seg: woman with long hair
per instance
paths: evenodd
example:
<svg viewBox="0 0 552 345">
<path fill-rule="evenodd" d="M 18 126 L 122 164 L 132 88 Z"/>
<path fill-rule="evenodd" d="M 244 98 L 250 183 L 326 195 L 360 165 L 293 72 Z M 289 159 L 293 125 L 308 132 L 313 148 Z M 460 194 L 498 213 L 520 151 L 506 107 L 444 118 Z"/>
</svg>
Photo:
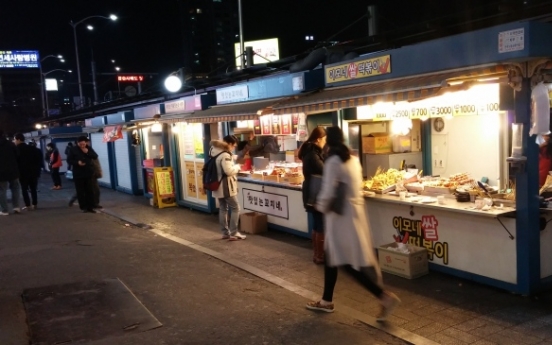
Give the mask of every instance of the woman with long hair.
<svg viewBox="0 0 552 345">
<path fill-rule="evenodd" d="M 305 209 L 311 216 L 313 221 L 313 226 L 311 231 L 313 247 L 313 262 L 317 264 L 324 264 L 324 237 L 323 214 L 314 209 L 314 207 L 307 202 L 310 195 L 310 187 L 312 175 L 323 175 L 324 159 L 323 149 L 326 143 L 326 131 L 321 127 L 315 127 L 307 140 L 300 147 L 298 153 L 298 158 L 302 160 L 303 164 L 302 166 L 304 179 L 302 191 L 303 195 L 303 201 Z"/>
<path fill-rule="evenodd" d="M 324 292 L 321 300 L 308 303 L 306 307 L 312 310 L 334 312 L 333 293 L 337 279 L 338 267 L 343 267 L 360 283 L 378 299 L 381 305 L 381 309 L 376 317 L 377 321 L 384 321 L 387 317 L 400 302 L 399 297 L 383 288 L 381 273 L 373 248 L 370 231 L 364 204 L 364 199 L 361 193 L 362 177 L 362 168 L 357 157 L 352 156 L 349 148 L 344 143 L 343 131 L 338 127 L 331 127 L 326 130 L 327 138 L 328 156 L 325 160 L 321 191 L 317 198 L 315 208 L 325 215 L 325 239 L 326 260 L 324 272 Z M 338 183 L 344 184 L 344 194 L 343 207 L 341 215 L 331 211 L 331 203 L 335 196 Z M 375 272 L 377 279 L 371 276 Z"/>
</svg>

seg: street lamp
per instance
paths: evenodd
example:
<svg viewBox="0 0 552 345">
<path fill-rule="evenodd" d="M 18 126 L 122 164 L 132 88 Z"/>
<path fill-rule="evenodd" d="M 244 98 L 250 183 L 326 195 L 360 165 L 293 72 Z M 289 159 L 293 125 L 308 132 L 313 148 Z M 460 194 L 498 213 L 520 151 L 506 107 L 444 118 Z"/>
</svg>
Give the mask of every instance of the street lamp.
<svg viewBox="0 0 552 345">
<path fill-rule="evenodd" d="M 112 14 L 109 17 L 97 15 L 87 17 L 75 23 L 72 20 L 69 24 L 72 26 L 74 35 L 74 41 L 76 58 L 77 70 L 78 83 L 79 91 L 79 101 L 81 109 L 83 105 L 83 97 L 81 77 L 80 71 L 80 67 L 78 49 L 77 36 L 76 31 L 76 27 L 81 23 L 91 18 L 98 18 L 109 19 L 115 21 L 117 20 L 117 16 Z"/>
<path fill-rule="evenodd" d="M 53 57 L 58 58 L 61 62 L 65 62 L 62 55 L 47 55 L 41 59 L 39 65 L 40 75 L 41 95 L 42 102 L 43 116 L 44 118 L 46 115 L 45 98 L 44 94 L 46 91 L 44 83 L 44 81 L 42 69 L 42 62 L 47 59 Z"/>
<path fill-rule="evenodd" d="M 72 70 L 56 69 L 43 73 L 41 73 L 41 77 L 43 81 L 44 79 L 44 77 L 49 74 L 57 71 L 61 71 L 65 72 L 72 73 Z M 48 97 L 46 87 L 44 91 L 45 93 L 46 91 L 46 100 L 45 105 L 46 109 L 46 113 L 49 117 L 49 108 Z"/>
</svg>

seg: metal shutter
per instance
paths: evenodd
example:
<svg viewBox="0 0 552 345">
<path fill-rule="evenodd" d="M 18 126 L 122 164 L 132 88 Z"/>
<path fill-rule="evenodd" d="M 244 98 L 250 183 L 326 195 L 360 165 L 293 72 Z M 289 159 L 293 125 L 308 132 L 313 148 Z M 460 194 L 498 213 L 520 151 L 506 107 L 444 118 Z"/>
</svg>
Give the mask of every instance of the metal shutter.
<svg viewBox="0 0 552 345">
<path fill-rule="evenodd" d="M 102 178 L 97 180 L 100 182 L 111 184 L 110 173 L 110 167 L 108 153 L 108 144 L 102 142 L 103 138 L 103 133 L 91 133 L 90 136 L 91 141 L 91 145 L 94 150 L 98 155 L 98 159 L 101 165 L 102 169 Z"/>
</svg>

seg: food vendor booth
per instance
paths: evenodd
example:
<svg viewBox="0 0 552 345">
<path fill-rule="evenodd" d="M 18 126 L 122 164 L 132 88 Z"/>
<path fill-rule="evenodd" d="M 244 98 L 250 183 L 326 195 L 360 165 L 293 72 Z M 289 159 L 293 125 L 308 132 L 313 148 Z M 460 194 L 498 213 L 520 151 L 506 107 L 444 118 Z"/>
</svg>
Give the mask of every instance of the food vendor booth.
<svg viewBox="0 0 552 345">
<path fill-rule="evenodd" d="M 268 227 L 310 237 L 307 213 L 303 209 L 301 186 L 303 180 L 301 164 L 295 158 L 298 145 L 296 133 L 306 126 L 298 116 L 273 116 L 273 107 L 293 95 L 323 86 L 323 70 L 319 70 L 290 74 L 284 74 L 255 79 L 246 83 L 218 88 L 216 92 L 217 105 L 213 105 L 207 110 L 195 112 L 183 118 L 188 126 L 200 126 L 210 133 L 204 136 L 204 152 L 208 152 L 210 139 L 222 139 L 225 135 L 232 134 L 242 141 L 247 141 L 250 148 L 249 164 L 242 164 L 242 170 L 238 178 L 238 197 L 242 213 L 256 211 L 267 215 Z M 215 200 L 211 197 L 209 191 L 207 201 L 216 209 Z M 269 146 L 274 147 L 272 151 L 267 150 Z"/>
<path fill-rule="evenodd" d="M 549 117 L 549 109 L 544 113 L 531 112 L 531 91 L 543 81 L 548 82 L 547 75 L 552 65 L 552 46 L 542 43 L 552 32 L 552 26 L 544 23 L 519 22 L 457 35 L 402 48 L 366 55 L 350 61 L 325 66 L 325 89 L 275 106 L 275 115 L 304 114 L 308 116 L 324 111 L 333 111 L 332 122 L 342 127 L 352 148 L 359 151 L 366 179 L 363 188 L 366 198 L 366 208 L 375 247 L 380 247 L 396 241 L 427 248 L 431 270 L 443 272 L 522 294 L 531 294 L 550 287 L 552 283 L 552 228 L 545 226 L 551 216 L 539 199 L 538 146 L 529 131 L 538 117 Z"/>
<path fill-rule="evenodd" d="M 174 169 L 175 187 L 177 191 L 177 203 L 182 206 L 210 213 L 215 210 L 214 205 L 209 201 L 207 192 L 203 188 L 201 177 L 201 172 L 207 157 L 205 153 L 211 136 L 211 125 L 189 121 L 188 117 L 192 117 L 193 114 L 200 114 L 216 102 L 213 94 L 199 94 L 182 97 L 176 100 L 168 101 L 163 104 L 163 115 L 159 118 L 159 122 L 165 124 L 169 130 L 170 144 L 170 164 Z"/>
</svg>

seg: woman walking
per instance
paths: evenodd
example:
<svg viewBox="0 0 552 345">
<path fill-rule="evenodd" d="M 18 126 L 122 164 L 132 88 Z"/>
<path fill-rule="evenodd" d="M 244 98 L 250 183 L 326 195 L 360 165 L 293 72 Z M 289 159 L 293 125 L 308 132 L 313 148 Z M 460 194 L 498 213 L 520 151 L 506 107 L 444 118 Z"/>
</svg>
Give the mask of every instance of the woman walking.
<svg viewBox="0 0 552 345">
<path fill-rule="evenodd" d="M 326 260 L 324 274 L 324 292 L 321 300 L 308 303 L 306 307 L 312 310 L 334 312 L 333 295 L 334 289 L 337 279 L 338 267 L 345 267 L 351 275 L 378 299 L 382 308 L 376 317 L 377 321 L 384 321 L 387 317 L 400 302 L 399 298 L 394 294 L 382 288 L 381 272 L 372 246 L 371 235 L 364 206 L 364 200 L 360 190 L 362 183 L 362 168 L 357 157 L 352 156 L 350 150 L 344 143 L 343 133 L 339 127 L 331 127 L 326 130 L 327 136 L 327 144 L 329 148 L 328 157 L 325 161 L 321 192 L 318 196 L 315 208 L 325 214 L 325 238 Z M 341 215 L 331 211 L 338 183 L 344 183 L 344 200 L 339 200 L 343 205 Z M 377 279 L 373 278 L 370 274 L 370 270 L 375 271 Z"/>
<path fill-rule="evenodd" d="M 59 170 L 62 165 L 62 159 L 57 148 L 54 143 L 47 143 L 47 149 L 50 154 L 49 157 L 49 166 L 54 186 L 50 189 L 55 190 L 59 190 L 62 188 L 62 184 Z"/>
<path fill-rule="evenodd" d="M 298 152 L 298 158 L 301 159 L 304 178 L 302 193 L 305 210 L 310 214 L 313 220 L 312 234 L 313 252 L 313 262 L 316 264 L 323 264 L 325 260 L 324 251 L 324 237 L 323 214 L 319 212 L 310 204 L 308 199 L 311 194 L 310 188 L 312 175 L 322 175 L 324 166 L 324 160 L 323 149 L 326 144 L 326 131 L 321 127 L 314 128 L 306 142 L 301 145 Z"/>
</svg>

